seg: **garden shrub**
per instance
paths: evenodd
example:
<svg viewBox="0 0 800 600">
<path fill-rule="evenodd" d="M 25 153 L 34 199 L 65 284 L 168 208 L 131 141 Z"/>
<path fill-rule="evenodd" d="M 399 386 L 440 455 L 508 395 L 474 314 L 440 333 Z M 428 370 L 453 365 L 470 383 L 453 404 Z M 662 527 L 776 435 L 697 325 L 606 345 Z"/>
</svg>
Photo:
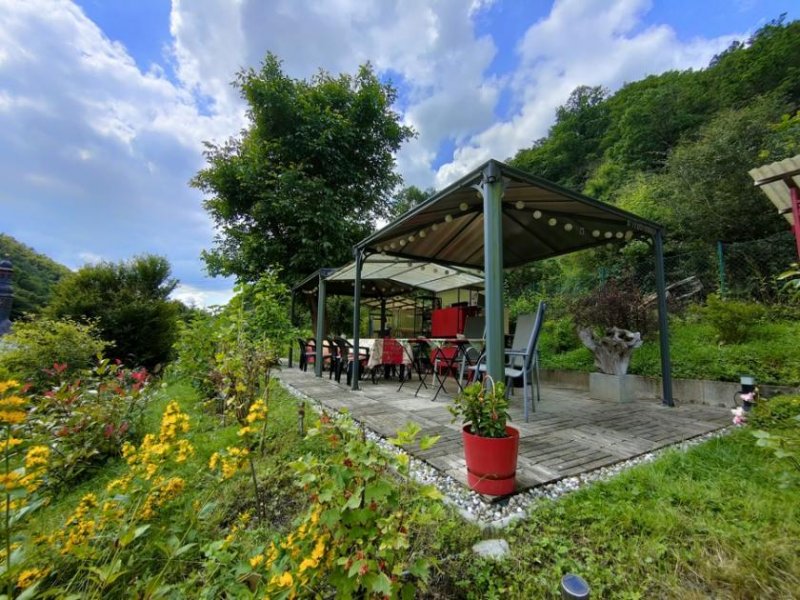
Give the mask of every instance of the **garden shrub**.
<svg viewBox="0 0 800 600">
<path fill-rule="evenodd" d="M 104 352 L 109 343 L 100 339 L 98 331 L 93 323 L 78 323 L 69 319 L 56 320 L 45 318 L 38 318 L 34 320 L 15 322 L 11 333 L 3 337 L 3 344 L 0 348 L 0 367 L 19 379 L 32 384 L 35 388 L 39 388 L 50 380 L 54 364 L 63 371 L 62 377 L 93 366 L 97 356 Z"/>
<path fill-rule="evenodd" d="M 724 300 L 712 293 L 707 299 L 705 307 L 700 309 L 702 315 L 716 330 L 719 341 L 723 343 L 736 344 L 742 343 L 749 338 L 755 325 L 763 318 L 765 311 L 762 305 L 756 303 L 736 300 Z"/>
<path fill-rule="evenodd" d="M 216 358 L 219 333 L 217 326 L 217 317 L 212 314 L 200 311 L 196 311 L 187 322 L 182 321 L 178 322 L 178 334 L 174 349 L 176 360 L 170 365 L 169 373 L 177 378 L 184 379 L 206 399 L 211 399 L 217 394 L 219 387 L 219 375 L 216 369 Z"/>
<path fill-rule="evenodd" d="M 92 371 L 83 371 L 78 379 L 63 377 L 65 373 L 57 370 L 53 386 L 42 393 L 33 394 L 30 399 L 34 407 L 28 422 L 34 436 L 53 450 L 48 479 L 49 488 L 59 489 L 76 481 L 107 458 L 120 455 L 124 444 L 140 435 L 145 409 L 150 397 L 148 373 L 144 370 L 129 370 L 104 358 Z"/>
<path fill-rule="evenodd" d="M 52 317 L 67 317 L 78 320 L 95 319 L 101 336 L 112 345 L 107 355 L 121 359 L 132 366 L 144 366 L 152 371 L 169 361 L 176 336 L 181 303 L 168 299 L 178 282 L 170 276 L 172 267 L 163 256 L 145 255 L 117 263 L 104 262 L 85 266 L 60 281 L 54 289 L 52 299 L 45 312 Z"/>
<path fill-rule="evenodd" d="M 603 329 L 618 327 L 641 333 L 643 337 L 649 333 L 657 329 L 655 311 L 647 302 L 641 290 L 631 278 L 623 279 L 610 279 L 592 292 L 575 302 L 573 308 L 575 322 L 580 327 L 595 327 Z"/>
<path fill-rule="evenodd" d="M 440 503 L 441 493 L 432 486 L 398 485 L 394 474 L 398 473 L 407 481 L 409 474 L 408 454 L 386 454 L 363 438 L 363 434 L 348 417 L 334 420 L 324 414 L 318 427 L 308 434 L 327 438 L 334 448 L 327 460 L 311 454 L 293 463 L 299 484 L 309 496 L 310 506 L 298 519 L 289 535 L 273 540 L 263 552 L 250 560 L 257 569 L 265 568 L 268 597 L 295 597 L 297 593 L 313 597 L 333 597 L 330 588 L 336 589 L 335 597 L 414 597 L 415 593 L 425 589 L 432 563 L 413 542 L 410 531 L 417 526 L 429 522 L 443 511 Z M 421 428 L 412 424 L 400 431 L 392 443 L 404 446 L 414 443 Z M 419 442 L 421 448 L 429 448 L 437 439 L 422 437 Z"/>
<path fill-rule="evenodd" d="M 800 396 L 777 396 L 767 400 L 762 399 L 748 415 L 748 422 L 752 427 L 765 429 L 782 428 L 790 427 L 793 428 L 800 426 L 793 418 L 800 415 Z"/>
<path fill-rule="evenodd" d="M 558 319 L 545 320 L 543 326 L 540 344 L 543 353 L 552 354 L 559 354 L 574 350 L 581 347 L 580 340 L 576 332 L 576 326 L 574 321 L 569 315 Z"/>
</svg>

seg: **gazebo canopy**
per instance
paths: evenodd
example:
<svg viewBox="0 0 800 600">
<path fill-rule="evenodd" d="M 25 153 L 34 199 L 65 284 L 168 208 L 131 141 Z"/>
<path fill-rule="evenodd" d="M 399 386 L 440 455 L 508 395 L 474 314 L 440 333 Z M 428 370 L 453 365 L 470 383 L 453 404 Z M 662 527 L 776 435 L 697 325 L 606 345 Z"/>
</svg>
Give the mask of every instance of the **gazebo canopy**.
<svg viewBox="0 0 800 600">
<path fill-rule="evenodd" d="M 325 280 L 326 290 L 326 295 L 347 296 L 354 296 L 354 282 L 352 277 L 348 279 L 340 277 L 334 280 L 329 279 L 331 275 L 341 270 L 332 268 L 324 268 L 313 273 L 292 287 L 292 295 L 318 295 L 320 279 Z M 413 286 L 387 278 L 374 278 L 362 284 L 361 293 L 363 297 L 376 299 L 385 298 L 390 298 L 401 295 L 406 295 L 414 291 Z"/>
<path fill-rule="evenodd" d="M 640 236 L 651 236 L 660 228 L 657 224 L 622 210 L 495 161 L 489 161 L 357 245 L 368 254 L 375 253 L 443 264 L 484 268 L 484 201 L 481 189 L 483 173 L 490 164 L 494 165 L 504 187 L 502 202 L 502 252 L 504 268 L 518 267 L 539 260 L 606 244 L 624 242 Z"/>
<path fill-rule="evenodd" d="M 428 261 L 418 261 L 400 257 L 376 254 L 369 256 L 363 261 L 361 270 L 362 294 L 369 296 L 368 290 L 379 282 L 385 281 L 405 289 L 414 288 L 436 293 L 458 288 L 483 288 L 483 274 L 475 269 L 446 266 Z M 353 262 L 327 275 L 328 289 L 340 282 L 347 282 L 353 289 L 355 278 L 356 264 Z"/>
</svg>

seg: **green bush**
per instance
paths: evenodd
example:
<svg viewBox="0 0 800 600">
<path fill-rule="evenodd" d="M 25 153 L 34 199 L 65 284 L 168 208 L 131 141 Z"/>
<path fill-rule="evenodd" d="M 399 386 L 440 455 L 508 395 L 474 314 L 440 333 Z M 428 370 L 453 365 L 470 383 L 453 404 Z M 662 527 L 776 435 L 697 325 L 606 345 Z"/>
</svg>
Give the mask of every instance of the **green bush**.
<svg viewBox="0 0 800 600">
<path fill-rule="evenodd" d="M 797 428 L 798 424 L 794 417 L 800 415 L 800 396 L 779 396 L 766 400 L 762 400 L 757 404 L 748 417 L 748 422 L 752 427 L 757 428 L 769 429 L 790 427 Z"/>
<path fill-rule="evenodd" d="M 581 346 L 574 321 L 569 315 L 558 319 L 545 320 L 542 331 L 540 345 L 541 351 L 550 354 L 558 354 L 577 349 Z"/>
<path fill-rule="evenodd" d="M 144 366 L 151 370 L 171 359 L 171 350 L 176 338 L 180 303 L 168 299 L 178 282 L 170 277 L 171 266 L 164 257 L 145 255 L 120 263 L 103 263 L 86 266 L 60 281 L 54 290 L 52 300 L 45 313 L 53 317 L 66 317 L 78 320 L 95 319 L 101 336 L 111 344 L 108 354 L 134 366 Z"/>
<path fill-rule="evenodd" d="M 53 450 L 48 469 L 48 485 L 54 489 L 61 489 L 79 479 L 107 458 L 121 454 L 123 444 L 140 436 L 145 409 L 150 397 L 148 373 L 144 369 L 129 370 L 104 358 L 94 369 L 82 372 L 79 378 L 61 377 L 62 372 L 57 371 L 53 386 L 43 393 L 33 394 L 31 398 L 34 409 L 27 422 L 34 436 Z"/>
<path fill-rule="evenodd" d="M 206 399 L 212 398 L 216 395 L 219 385 L 219 375 L 217 371 L 215 358 L 218 342 L 217 317 L 211 314 L 197 311 L 188 322 L 179 321 L 178 326 L 178 334 L 174 349 L 177 358 L 170 366 L 170 374 L 180 379 L 185 379 Z"/>
<path fill-rule="evenodd" d="M 763 306 L 757 303 L 734 300 L 724 300 L 713 294 L 708 296 L 706 306 L 700 310 L 703 318 L 715 328 L 719 342 L 734 344 L 742 343 L 749 338 L 754 327 L 765 315 L 765 310 Z"/>
<path fill-rule="evenodd" d="M 104 352 L 109 343 L 100 340 L 98 331 L 93 323 L 83 324 L 67 319 L 58 320 L 42 318 L 36 320 L 15 322 L 11 333 L 4 337 L 0 353 L 0 370 L 4 370 L 15 377 L 39 387 L 49 381 L 50 375 L 46 370 L 52 370 L 56 365 L 67 374 L 91 367 L 96 357 Z"/>
</svg>

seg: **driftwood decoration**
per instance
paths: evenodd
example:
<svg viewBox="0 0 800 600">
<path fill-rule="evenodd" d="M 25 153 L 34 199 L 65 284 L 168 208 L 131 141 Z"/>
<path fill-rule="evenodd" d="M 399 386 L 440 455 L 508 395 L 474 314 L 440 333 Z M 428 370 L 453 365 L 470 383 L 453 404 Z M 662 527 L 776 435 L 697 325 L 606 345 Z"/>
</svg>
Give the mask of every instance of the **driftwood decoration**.
<svg viewBox="0 0 800 600">
<path fill-rule="evenodd" d="M 583 344 L 593 352 L 595 359 L 595 366 L 603 373 L 613 375 L 626 375 L 633 350 L 641 346 L 643 342 L 639 332 L 633 332 L 623 329 L 613 327 L 606 330 L 604 337 L 599 337 L 589 328 L 579 329 L 578 334 Z"/>
</svg>

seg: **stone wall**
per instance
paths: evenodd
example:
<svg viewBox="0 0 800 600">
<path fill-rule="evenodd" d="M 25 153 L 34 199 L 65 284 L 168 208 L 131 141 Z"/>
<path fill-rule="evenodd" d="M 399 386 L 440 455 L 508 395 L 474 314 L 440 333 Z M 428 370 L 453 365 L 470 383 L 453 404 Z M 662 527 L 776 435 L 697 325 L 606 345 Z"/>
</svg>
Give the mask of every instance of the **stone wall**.
<svg viewBox="0 0 800 600">
<path fill-rule="evenodd" d="M 736 383 L 709 380 L 673 379 L 673 398 L 677 402 L 702 404 L 716 406 L 734 406 L 734 394 L 740 390 L 740 384 Z M 591 373 L 553 370 L 541 370 L 540 375 L 543 384 L 589 391 Z M 626 376 L 626 385 L 634 397 L 642 399 L 660 399 L 662 390 L 661 378 L 630 375 Z M 761 396 L 768 397 L 783 394 L 800 394 L 800 387 L 765 385 L 759 385 Z"/>
</svg>

